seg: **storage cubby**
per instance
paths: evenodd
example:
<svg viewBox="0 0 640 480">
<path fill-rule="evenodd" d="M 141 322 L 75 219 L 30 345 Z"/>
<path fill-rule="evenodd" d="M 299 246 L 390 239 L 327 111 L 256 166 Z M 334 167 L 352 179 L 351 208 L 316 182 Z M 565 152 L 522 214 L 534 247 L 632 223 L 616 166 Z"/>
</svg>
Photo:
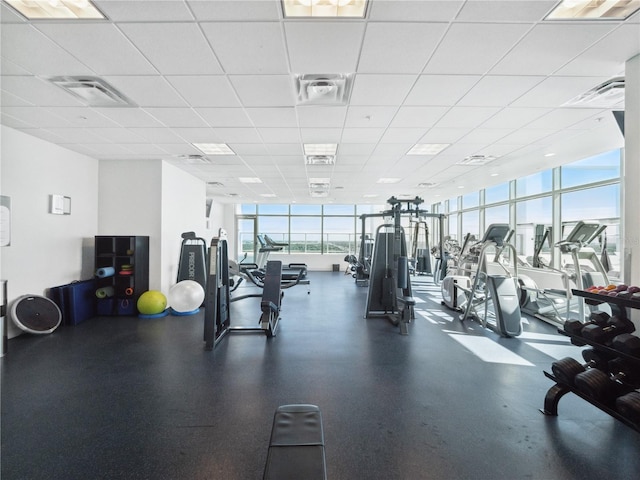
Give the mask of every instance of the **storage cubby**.
<svg viewBox="0 0 640 480">
<path fill-rule="evenodd" d="M 545 396 L 543 414 L 557 416 L 558 403 L 563 396 L 568 393 L 573 393 L 593 405 L 632 428 L 640 432 L 640 423 L 631 420 L 620 413 L 611 402 L 603 402 L 586 395 L 574 386 L 564 383 L 550 373 L 543 372 L 545 376 L 556 383 L 550 388 Z M 585 298 L 585 302 L 590 305 L 607 304 L 611 307 L 613 314 L 622 318 L 627 318 L 627 308 L 640 309 L 640 301 L 591 293 L 580 290 L 572 290 L 574 295 Z M 576 339 L 578 344 L 588 345 L 604 354 L 623 359 L 636 369 L 640 370 L 640 358 L 632 356 L 614 349 L 609 346 L 594 342 L 581 336 L 569 334 L 562 329 L 558 329 L 559 333 Z M 628 391 L 634 391 L 634 387 L 629 387 Z"/>
<path fill-rule="evenodd" d="M 140 295 L 149 289 L 149 236 L 95 236 L 95 256 L 97 311 L 98 315 L 137 315 L 136 303 Z"/>
</svg>

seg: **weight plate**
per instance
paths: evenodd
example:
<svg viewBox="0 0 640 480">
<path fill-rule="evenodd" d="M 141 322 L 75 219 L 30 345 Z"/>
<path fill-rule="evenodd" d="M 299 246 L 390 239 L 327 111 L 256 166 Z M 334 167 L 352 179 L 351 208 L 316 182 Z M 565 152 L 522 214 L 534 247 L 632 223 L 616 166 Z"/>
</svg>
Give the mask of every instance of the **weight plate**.
<svg viewBox="0 0 640 480">
<path fill-rule="evenodd" d="M 61 324 L 62 316 L 60 309 L 53 301 L 46 297 L 37 295 L 24 295 L 15 300 L 12 305 L 10 311 L 11 317 L 16 325 L 25 332 L 36 334 L 47 334 L 52 332 Z"/>
</svg>

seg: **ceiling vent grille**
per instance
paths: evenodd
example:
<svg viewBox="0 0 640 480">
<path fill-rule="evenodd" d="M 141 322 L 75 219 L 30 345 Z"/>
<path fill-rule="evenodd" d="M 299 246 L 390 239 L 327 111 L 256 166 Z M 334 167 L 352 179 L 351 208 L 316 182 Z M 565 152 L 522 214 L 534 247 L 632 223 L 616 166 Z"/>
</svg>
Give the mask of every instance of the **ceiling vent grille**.
<svg viewBox="0 0 640 480">
<path fill-rule="evenodd" d="M 575 97 L 562 106 L 583 107 L 587 107 L 591 108 L 595 107 L 608 108 L 624 105 L 625 93 L 625 77 L 613 77 L 590 90 L 582 94 Z"/>
<path fill-rule="evenodd" d="M 307 155 L 306 158 L 306 165 L 335 165 L 335 155 Z"/>
<path fill-rule="evenodd" d="M 311 190 L 310 192 L 310 196 L 313 198 L 321 198 L 328 197 L 329 191 L 327 190 Z"/>
<path fill-rule="evenodd" d="M 352 75 L 348 74 L 302 74 L 304 75 L 294 75 L 297 92 L 297 104 L 302 105 L 344 105 L 348 102 L 352 81 Z"/>
<path fill-rule="evenodd" d="M 189 154 L 187 155 L 179 155 L 178 158 L 183 159 L 186 164 L 193 165 L 206 165 L 213 164 L 212 160 L 204 156 L 196 154 Z"/>
<path fill-rule="evenodd" d="M 87 76 L 58 76 L 48 79 L 53 83 L 82 101 L 85 105 L 93 107 L 129 107 L 136 105 L 105 81 L 97 77 Z"/>
<path fill-rule="evenodd" d="M 491 162 L 497 158 L 493 156 L 477 155 L 471 155 L 462 160 L 456 163 L 458 165 L 471 166 L 480 166 L 485 165 Z"/>
</svg>

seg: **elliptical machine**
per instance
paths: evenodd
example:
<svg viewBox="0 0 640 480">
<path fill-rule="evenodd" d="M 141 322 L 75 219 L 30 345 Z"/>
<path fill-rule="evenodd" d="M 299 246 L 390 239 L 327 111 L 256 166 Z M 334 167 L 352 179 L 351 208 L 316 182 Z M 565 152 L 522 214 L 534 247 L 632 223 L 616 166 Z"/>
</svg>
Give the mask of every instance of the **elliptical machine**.
<svg viewBox="0 0 640 480">
<path fill-rule="evenodd" d="M 466 304 L 460 320 L 474 319 L 480 322 L 483 327 L 488 328 L 505 337 L 512 337 L 519 336 L 522 332 L 521 312 L 519 302 L 517 275 L 517 261 L 512 268 L 516 271 L 513 275 L 505 265 L 502 257 L 505 250 L 509 251 L 512 258 L 516 258 L 516 248 L 507 241 L 513 232 L 507 224 L 492 224 L 487 229 L 480 243 L 474 245 L 469 252 L 477 252 L 475 263 L 475 272 L 471 275 L 473 279 L 470 289 L 457 285 L 466 295 Z"/>
</svg>

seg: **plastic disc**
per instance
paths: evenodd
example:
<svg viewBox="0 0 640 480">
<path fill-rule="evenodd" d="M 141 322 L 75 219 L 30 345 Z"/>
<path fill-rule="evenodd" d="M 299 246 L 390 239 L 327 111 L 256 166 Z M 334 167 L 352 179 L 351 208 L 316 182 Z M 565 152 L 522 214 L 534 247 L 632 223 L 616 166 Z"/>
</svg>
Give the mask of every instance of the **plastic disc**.
<svg viewBox="0 0 640 480">
<path fill-rule="evenodd" d="M 191 311 L 185 312 L 179 312 L 172 309 L 169 310 L 171 310 L 171 314 L 175 316 L 186 316 L 193 315 L 199 312 L 201 310 L 198 308 L 196 309 Z"/>
<path fill-rule="evenodd" d="M 138 317 L 142 319 L 152 319 L 164 317 L 168 315 L 169 313 L 169 309 L 165 309 L 165 310 L 159 313 L 155 314 L 139 314 Z"/>
<path fill-rule="evenodd" d="M 60 309 L 53 301 L 46 297 L 37 295 L 24 295 L 15 300 L 12 305 L 10 313 L 15 324 L 21 329 L 27 332 L 35 334 L 47 334 L 52 332 L 61 324 L 62 316 Z"/>
</svg>

